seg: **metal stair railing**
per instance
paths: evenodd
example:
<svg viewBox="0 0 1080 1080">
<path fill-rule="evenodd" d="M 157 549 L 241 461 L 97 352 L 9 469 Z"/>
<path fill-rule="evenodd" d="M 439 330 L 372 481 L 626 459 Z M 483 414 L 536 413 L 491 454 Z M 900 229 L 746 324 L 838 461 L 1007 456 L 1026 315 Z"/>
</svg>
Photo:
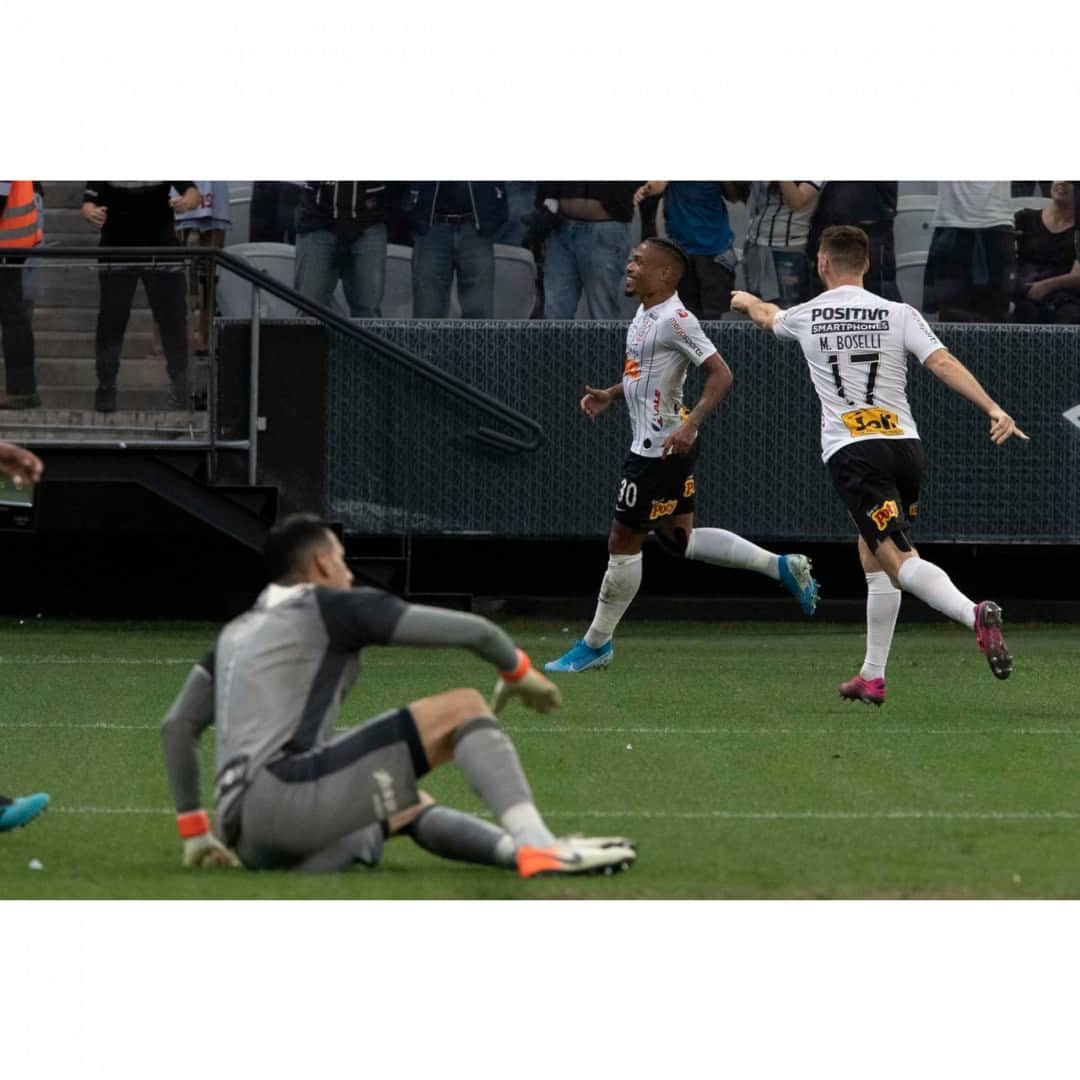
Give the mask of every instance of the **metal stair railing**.
<svg viewBox="0 0 1080 1080">
<path fill-rule="evenodd" d="M 43 246 L 28 250 L 26 255 L 49 262 L 76 260 L 79 267 L 91 259 L 109 266 L 152 267 L 200 260 L 209 261 L 253 285 L 248 440 L 217 441 L 216 349 L 212 334 L 209 348 L 208 429 L 208 449 L 211 455 L 210 476 L 216 472 L 214 457 L 218 448 L 247 449 L 249 482 L 255 484 L 257 462 L 258 425 L 259 291 L 263 290 L 381 356 L 411 370 L 449 396 L 474 407 L 493 421 L 511 429 L 509 433 L 482 424 L 464 437 L 476 445 L 509 454 L 537 451 L 545 439 L 543 428 L 537 421 L 437 365 L 298 293 L 237 256 L 215 249 L 197 249 L 174 246 L 122 247 Z M 209 275 L 208 307 L 214 308 L 214 274 Z"/>
</svg>

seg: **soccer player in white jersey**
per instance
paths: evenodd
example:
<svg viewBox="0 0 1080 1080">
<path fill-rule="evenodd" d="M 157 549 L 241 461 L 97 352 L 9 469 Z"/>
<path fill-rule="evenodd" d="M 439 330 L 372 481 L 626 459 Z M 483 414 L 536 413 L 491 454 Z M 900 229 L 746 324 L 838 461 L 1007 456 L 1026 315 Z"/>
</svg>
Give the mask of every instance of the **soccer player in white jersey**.
<svg viewBox="0 0 1080 1080">
<path fill-rule="evenodd" d="M 578 407 L 592 421 L 619 397 L 626 401 L 633 430 L 632 448 L 625 462 L 608 539 L 609 560 L 592 624 L 563 656 L 544 665 L 548 672 L 575 673 L 611 664 L 613 633 L 638 591 L 642 574 L 642 543 L 651 531 L 671 554 L 708 563 L 756 571 L 782 583 L 796 597 L 806 615 L 812 615 L 817 601 L 817 585 L 810 573 L 810 561 L 805 555 L 776 555 L 727 530 L 694 527 L 695 489 L 694 465 L 699 452 L 698 433 L 702 423 L 720 404 L 733 382 L 730 370 L 700 326 L 696 317 L 684 308 L 676 290 L 689 262 L 679 246 L 668 239 L 651 238 L 634 247 L 627 265 L 626 292 L 642 300 L 627 334 L 626 357 L 622 381 L 603 390 L 587 386 Z M 707 379 L 695 408 L 687 410 L 682 399 L 683 384 L 690 363 L 703 369 Z"/>
<path fill-rule="evenodd" d="M 822 457 L 858 531 L 858 551 L 868 586 L 866 658 L 859 673 L 839 687 L 842 698 L 880 705 L 885 701 L 885 670 L 903 589 L 974 632 L 995 677 L 1005 680 L 1012 671 L 1012 659 L 1001 634 L 1001 608 L 989 600 L 977 604 L 960 592 L 941 568 L 920 557 L 911 542 L 910 519 L 916 515 L 924 452 L 905 392 L 908 353 L 957 393 L 968 399 L 988 416 L 990 441 L 999 446 L 1013 435 L 1027 438 L 970 373 L 942 344 L 916 309 L 906 304 L 889 301 L 861 287 L 869 264 L 867 235 L 859 228 L 835 225 L 823 231 L 817 266 L 826 291 L 807 302 L 784 311 L 745 292 L 734 293 L 731 307 L 782 338 L 800 343 L 822 408 Z"/>
</svg>

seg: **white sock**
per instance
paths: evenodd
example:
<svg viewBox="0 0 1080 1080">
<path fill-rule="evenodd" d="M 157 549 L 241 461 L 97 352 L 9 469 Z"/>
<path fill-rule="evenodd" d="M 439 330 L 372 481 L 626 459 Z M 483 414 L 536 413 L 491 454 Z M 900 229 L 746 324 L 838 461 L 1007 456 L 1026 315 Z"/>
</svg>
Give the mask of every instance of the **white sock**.
<svg viewBox="0 0 1080 1080">
<path fill-rule="evenodd" d="M 609 555 L 609 562 L 601 587 L 594 617 L 584 639 L 589 648 L 597 649 L 610 641 L 618 624 L 636 595 L 642 578 L 642 556 L 640 552 L 633 555 Z"/>
<path fill-rule="evenodd" d="M 901 587 L 921 599 L 926 603 L 969 629 L 974 629 L 974 602 L 959 591 L 941 568 L 917 556 L 913 556 L 902 563 L 898 575 Z"/>
<path fill-rule="evenodd" d="M 894 587 L 885 571 L 866 572 L 867 592 L 866 619 L 867 626 L 865 659 L 860 672 L 864 679 L 883 678 L 903 593 Z"/>
<path fill-rule="evenodd" d="M 685 558 L 717 565 L 745 569 L 761 573 L 775 580 L 779 580 L 779 557 L 727 530 L 711 528 L 697 528 L 692 531 L 685 554 Z"/>
<path fill-rule="evenodd" d="M 522 802 L 505 810 L 499 817 L 500 824 L 512 838 L 514 845 L 546 848 L 554 845 L 555 837 L 548 829 L 535 805 L 530 802 Z"/>
</svg>

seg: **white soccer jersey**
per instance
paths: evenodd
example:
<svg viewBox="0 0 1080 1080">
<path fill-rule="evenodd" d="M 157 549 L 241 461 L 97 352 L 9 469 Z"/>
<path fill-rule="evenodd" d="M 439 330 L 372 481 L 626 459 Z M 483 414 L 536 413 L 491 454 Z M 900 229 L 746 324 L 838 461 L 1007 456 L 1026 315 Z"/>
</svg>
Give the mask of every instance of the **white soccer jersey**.
<svg viewBox="0 0 1080 1080">
<path fill-rule="evenodd" d="M 804 353 L 822 407 L 821 432 L 823 462 L 838 450 L 853 443 L 876 438 L 919 438 L 906 395 L 907 353 L 912 353 L 921 364 L 935 351 L 944 347 L 917 310 L 904 303 L 890 301 L 857 286 L 841 286 L 776 315 L 773 331 L 778 338 L 798 341 Z"/>
<path fill-rule="evenodd" d="M 681 423 L 687 412 L 681 396 L 689 362 L 699 366 L 718 350 L 702 330 L 696 317 L 683 307 L 677 292 L 667 300 L 648 309 L 640 305 L 627 333 L 623 391 L 633 429 L 632 452 L 645 457 L 661 457 L 665 438 Z"/>
</svg>

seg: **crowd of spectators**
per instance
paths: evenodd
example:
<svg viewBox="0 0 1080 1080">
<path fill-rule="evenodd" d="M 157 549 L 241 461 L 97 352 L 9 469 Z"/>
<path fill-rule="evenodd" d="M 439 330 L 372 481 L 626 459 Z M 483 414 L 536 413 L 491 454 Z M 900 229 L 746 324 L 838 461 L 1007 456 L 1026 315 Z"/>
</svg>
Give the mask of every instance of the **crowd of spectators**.
<svg viewBox="0 0 1080 1080">
<path fill-rule="evenodd" d="M 662 230 L 686 251 L 690 265 L 679 291 L 684 305 L 704 320 L 728 317 L 731 291 L 741 287 L 784 307 L 807 300 L 823 288 L 815 273 L 818 238 L 829 224 L 856 224 L 868 232 L 871 254 L 867 289 L 899 300 L 894 222 L 900 205 L 897 181 L 593 181 L 589 182 L 465 181 L 323 181 L 255 182 L 251 188 L 249 236 L 230 234 L 229 185 L 213 181 L 92 181 L 86 185 L 81 213 L 106 246 L 223 246 L 251 241 L 294 245 L 294 288 L 320 305 L 331 306 L 338 287 L 353 318 L 382 318 L 389 245 L 411 247 L 412 315 L 420 319 L 447 319 L 454 287 L 462 318 L 494 318 L 497 251 L 508 246 L 530 252 L 535 273 L 534 319 L 623 319 L 625 268 L 633 242 Z M 1080 324 L 1080 253 L 1074 182 L 1069 181 L 939 182 L 923 272 L 921 310 L 943 321 Z M 198 273 L 157 260 L 135 266 L 107 257 L 100 259 L 100 302 L 96 328 L 97 410 L 114 411 L 121 352 L 137 283 L 142 280 L 153 315 L 155 350 L 164 356 L 171 408 L 189 407 L 189 355 L 207 353 L 211 313 L 208 263 Z M 12 217 L 7 252 L 0 252 L 0 306 L 7 387 L 0 408 L 37 408 L 41 402 L 36 390 L 32 327 L 32 248 L 44 235 L 45 217 L 42 186 L 34 182 L 34 228 Z M 8 188 L 26 192 L 31 182 L 0 182 L 0 214 Z M 1046 204 L 1017 206 L 1014 200 L 1034 195 Z M 732 219 L 737 209 L 746 225 L 737 231 Z"/>
<path fill-rule="evenodd" d="M 388 243 L 413 247 L 413 317 L 446 318 L 455 274 L 462 317 L 489 318 L 494 312 L 492 287 L 497 244 L 530 250 L 536 270 L 535 319 L 620 319 L 626 314 L 623 298 L 624 269 L 634 237 L 646 238 L 661 229 L 685 249 L 691 266 L 679 289 L 684 304 L 702 319 L 727 318 L 731 290 L 740 286 L 784 307 L 804 301 L 822 289 L 815 267 L 821 231 L 833 224 L 856 224 L 868 233 L 871 255 L 866 288 L 891 299 L 903 299 L 898 283 L 894 221 L 901 206 L 897 181 L 646 181 L 615 182 L 336 182 L 256 183 L 252 201 L 251 239 L 297 243 L 297 289 L 324 304 L 327 290 L 310 288 L 300 268 L 306 207 L 329 191 L 357 184 L 386 189 L 378 220 L 385 225 Z M 1072 182 L 940 182 L 925 261 L 921 310 L 943 321 L 1080 323 L 1080 281 Z M 1035 195 L 1051 200 L 1045 208 L 1014 208 L 1013 199 Z M 738 237 L 730 218 L 739 203 L 746 225 Z M 349 301 L 353 315 L 370 314 L 372 305 L 359 308 Z M 386 260 L 382 241 L 371 249 Z"/>
</svg>

